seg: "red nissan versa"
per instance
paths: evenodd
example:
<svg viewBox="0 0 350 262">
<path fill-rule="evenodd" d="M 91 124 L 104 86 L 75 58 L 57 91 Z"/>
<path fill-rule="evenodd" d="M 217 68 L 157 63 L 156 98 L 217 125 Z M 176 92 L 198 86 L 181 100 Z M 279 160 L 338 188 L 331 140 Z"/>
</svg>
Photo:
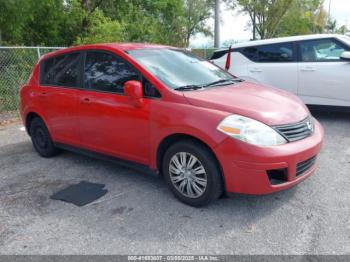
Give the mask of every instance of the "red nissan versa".
<svg viewBox="0 0 350 262">
<path fill-rule="evenodd" d="M 62 148 L 106 155 L 147 167 L 162 174 L 175 196 L 185 203 L 195 206 L 205 205 L 225 193 L 267 194 L 289 188 L 315 173 L 316 159 L 323 141 L 323 129 L 297 97 L 287 92 L 242 81 L 207 61 L 203 60 L 184 50 L 165 46 L 138 44 L 101 44 L 69 48 L 45 55 L 36 66 L 28 82 L 21 90 L 21 113 L 23 121 L 37 152 L 44 157 L 54 156 Z"/>
</svg>

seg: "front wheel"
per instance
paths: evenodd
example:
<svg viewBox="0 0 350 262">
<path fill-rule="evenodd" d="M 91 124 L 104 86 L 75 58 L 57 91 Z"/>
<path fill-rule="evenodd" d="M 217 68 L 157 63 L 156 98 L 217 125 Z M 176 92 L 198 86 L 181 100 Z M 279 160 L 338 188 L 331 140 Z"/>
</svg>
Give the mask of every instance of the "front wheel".
<svg viewBox="0 0 350 262">
<path fill-rule="evenodd" d="M 163 159 L 163 173 L 168 185 L 176 197 L 183 202 L 192 206 L 203 206 L 208 204 L 219 197 L 222 193 L 223 187 L 220 170 L 214 157 L 210 151 L 203 145 L 195 141 L 190 140 L 186 140 L 173 145 L 167 150 Z"/>
</svg>

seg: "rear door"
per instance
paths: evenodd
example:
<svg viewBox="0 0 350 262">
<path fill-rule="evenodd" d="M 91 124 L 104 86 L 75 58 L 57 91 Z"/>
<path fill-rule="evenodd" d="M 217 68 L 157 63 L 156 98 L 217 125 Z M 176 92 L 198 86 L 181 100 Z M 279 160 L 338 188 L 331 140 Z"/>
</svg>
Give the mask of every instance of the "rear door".
<svg viewBox="0 0 350 262">
<path fill-rule="evenodd" d="M 68 144 L 77 145 L 79 142 L 78 132 L 77 99 L 77 91 L 81 84 L 82 57 L 80 51 L 72 53 L 61 55 L 42 61 L 40 65 L 40 85 L 38 88 L 38 98 L 41 109 L 44 115 L 51 135 L 54 141 Z"/>
<path fill-rule="evenodd" d="M 129 160 L 145 164 L 148 164 L 150 140 L 150 128 L 149 111 L 151 100 L 145 99 L 142 107 L 136 107 L 129 97 L 124 95 L 124 83 L 129 80 L 141 80 L 141 75 L 128 62 L 112 53 L 103 51 L 86 51 L 84 74 L 84 90 L 81 90 L 79 96 L 79 127 L 82 144 L 85 148 Z"/>
<path fill-rule="evenodd" d="M 345 51 L 350 51 L 349 47 L 338 40 L 334 38 L 327 38 L 325 39 L 321 39 L 302 41 L 298 42 L 299 54 L 299 64 L 298 66 L 299 82 L 298 94 L 306 104 L 330 105 L 337 106 L 350 106 L 350 62 L 340 60 L 340 55 Z"/>
<path fill-rule="evenodd" d="M 272 86 L 289 91 L 295 94 L 297 93 L 297 65 L 295 47 L 294 42 L 288 42 L 284 43 L 271 44 L 241 48 L 240 52 L 252 62 L 247 64 L 247 72 L 250 78 L 255 82 Z"/>
</svg>

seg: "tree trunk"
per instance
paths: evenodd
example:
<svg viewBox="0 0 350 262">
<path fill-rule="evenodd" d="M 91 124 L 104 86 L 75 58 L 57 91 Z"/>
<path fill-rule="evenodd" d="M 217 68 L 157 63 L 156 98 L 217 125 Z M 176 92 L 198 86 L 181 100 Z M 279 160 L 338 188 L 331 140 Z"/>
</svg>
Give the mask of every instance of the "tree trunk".
<svg viewBox="0 0 350 262">
<path fill-rule="evenodd" d="M 83 16 L 81 25 L 82 37 L 85 37 L 87 34 L 89 23 L 88 17 L 89 11 L 89 0 L 81 0 L 81 4 L 83 9 L 85 12 L 84 16 Z"/>
<path fill-rule="evenodd" d="M 214 35 L 214 46 L 215 48 L 219 48 L 220 44 L 220 23 L 219 25 L 220 19 L 220 2 L 219 0 L 215 0 L 215 18 Z"/>
<path fill-rule="evenodd" d="M 253 15 L 253 40 L 256 40 L 256 15 L 255 10 L 254 8 Z"/>
</svg>

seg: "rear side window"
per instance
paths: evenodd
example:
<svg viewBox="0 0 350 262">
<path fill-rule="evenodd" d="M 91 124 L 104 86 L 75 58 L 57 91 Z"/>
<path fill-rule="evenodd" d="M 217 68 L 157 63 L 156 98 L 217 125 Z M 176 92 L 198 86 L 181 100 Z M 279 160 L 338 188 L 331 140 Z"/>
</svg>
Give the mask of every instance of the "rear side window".
<svg viewBox="0 0 350 262">
<path fill-rule="evenodd" d="M 123 93 L 123 87 L 124 83 L 130 80 L 141 80 L 140 74 L 128 63 L 122 59 L 111 54 L 103 52 L 99 52 L 87 52 L 86 59 L 84 71 L 84 84 L 85 88 L 90 89 L 101 91 L 119 93 Z"/>
<path fill-rule="evenodd" d="M 257 47 L 247 47 L 243 49 L 242 49 L 241 53 L 249 59 L 255 62 L 259 62 L 258 53 Z"/>
<path fill-rule="evenodd" d="M 40 84 L 43 85 L 61 86 L 68 87 L 79 87 L 79 79 L 81 59 L 80 53 L 71 53 L 73 54 L 68 54 L 50 58 L 42 62 L 40 68 L 41 72 L 40 73 Z"/>
<path fill-rule="evenodd" d="M 249 59 L 255 62 L 263 62 L 267 63 L 272 62 L 293 62 L 294 60 L 294 52 L 293 43 L 278 43 L 280 44 L 262 45 L 263 46 L 247 47 L 242 49 L 241 53 Z"/>
</svg>

